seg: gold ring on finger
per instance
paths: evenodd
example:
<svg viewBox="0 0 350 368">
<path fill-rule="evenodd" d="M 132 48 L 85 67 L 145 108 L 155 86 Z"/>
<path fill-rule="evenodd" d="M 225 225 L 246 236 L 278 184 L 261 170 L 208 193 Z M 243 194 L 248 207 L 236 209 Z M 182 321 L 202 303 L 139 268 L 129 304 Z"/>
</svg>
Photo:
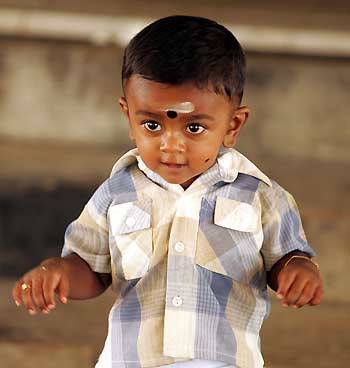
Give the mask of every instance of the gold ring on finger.
<svg viewBox="0 0 350 368">
<path fill-rule="evenodd" d="M 31 289 L 31 286 L 25 283 L 22 283 L 21 286 L 22 291 L 29 289 Z"/>
</svg>

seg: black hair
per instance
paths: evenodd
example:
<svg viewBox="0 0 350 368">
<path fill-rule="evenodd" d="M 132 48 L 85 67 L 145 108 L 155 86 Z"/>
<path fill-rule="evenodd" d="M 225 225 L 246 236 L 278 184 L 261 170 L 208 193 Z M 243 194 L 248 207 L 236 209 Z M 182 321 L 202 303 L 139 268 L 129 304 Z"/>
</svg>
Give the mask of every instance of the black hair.
<svg viewBox="0 0 350 368">
<path fill-rule="evenodd" d="M 127 81 L 132 75 L 139 75 L 146 79 L 172 85 L 180 85 L 187 82 L 192 82 L 199 88 L 212 88 L 217 94 L 225 94 L 230 98 L 236 94 L 242 100 L 245 78 L 245 72 L 246 66 L 244 53 L 240 44 L 231 32 L 223 26 L 210 19 L 199 17 L 175 15 L 160 19 L 150 24 L 134 36 L 126 48 L 124 54 L 122 72 L 122 79 L 124 88 Z"/>
</svg>

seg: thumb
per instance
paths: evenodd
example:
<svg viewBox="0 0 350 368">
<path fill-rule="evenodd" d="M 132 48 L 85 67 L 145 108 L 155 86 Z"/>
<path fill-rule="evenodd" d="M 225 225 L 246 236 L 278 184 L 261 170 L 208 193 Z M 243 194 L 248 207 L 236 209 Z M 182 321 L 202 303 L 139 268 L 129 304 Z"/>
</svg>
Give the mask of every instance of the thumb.
<svg viewBox="0 0 350 368">
<path fill-rule="evenodd" d="M 56 289 L 56 294 L 57 292 L 58 297 L 61 302 L 62 303 L 66 304 L 68 300 L 69 290 L 69 285 L 68 278 L 66 277 L 62 277 Z"/>
</svg>

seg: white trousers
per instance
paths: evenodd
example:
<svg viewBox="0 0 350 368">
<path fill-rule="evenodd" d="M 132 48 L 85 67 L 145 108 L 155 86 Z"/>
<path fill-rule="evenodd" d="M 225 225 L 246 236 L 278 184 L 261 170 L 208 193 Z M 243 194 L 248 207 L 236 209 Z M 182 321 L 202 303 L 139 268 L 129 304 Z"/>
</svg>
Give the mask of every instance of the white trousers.
<svg viewBox="0 0 350 368">
<path fill-rule="evenodd" d="M 194 360 L 183 362 L 174 363 L 169 365 L 161 366 L 161 368 L 213 368 L 227 368 L 234 367 L 231 365 L 227 365 L 227 363 L 221 362 L 220 361 L 202 360 L 194 359 Z"/>
<path fill-rule="evenodd" d="M 226 363 L 218 361 L 214 361 L 204 360 L 192 359 L 194 360 L 188 361 L 175 363 L 168 365 L 160 366 L 157 368 L 233 368 L 233 366 L 231 365 L 227 365 Z M 103 359 L 99 359 L 98 363 L 96 364 L 95 368 L 107 368 L 111 366 L 111 362 L 107 362 L 102 360 Z"/>
</svg>

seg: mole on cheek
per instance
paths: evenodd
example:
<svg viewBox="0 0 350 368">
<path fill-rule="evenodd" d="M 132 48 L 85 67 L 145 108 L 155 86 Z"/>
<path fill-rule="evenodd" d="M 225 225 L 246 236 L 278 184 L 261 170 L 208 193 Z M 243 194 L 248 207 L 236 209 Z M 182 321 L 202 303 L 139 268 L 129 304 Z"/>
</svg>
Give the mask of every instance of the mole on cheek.
<svg viewBox="0 0 350 368">
<path fill-rule="evenodd" d="M 207 162 L 211 159 L 209 158 L 208 158 L 204 161 Z"/>
</svg>

